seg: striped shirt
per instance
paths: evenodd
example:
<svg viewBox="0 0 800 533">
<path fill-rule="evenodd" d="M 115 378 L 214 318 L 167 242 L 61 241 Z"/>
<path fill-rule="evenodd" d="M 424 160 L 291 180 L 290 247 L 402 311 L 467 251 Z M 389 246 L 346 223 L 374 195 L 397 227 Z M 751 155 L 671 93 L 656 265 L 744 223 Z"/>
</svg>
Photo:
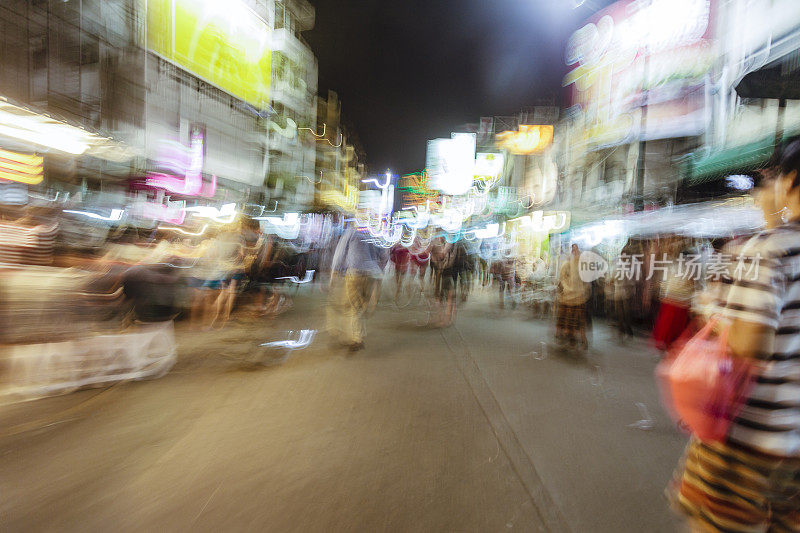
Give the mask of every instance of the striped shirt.
<svg viewBox="0 0 800 533">
<path fill-rule="evenodd" d="M 776 331 L 772 353 L 759 353 L 756 382 L 741 412 L 733 424 L 729 433 L 730 440 L 779 456 L 800 457 L 800 223 L 794 222 L 757 234 L 744 245 L 738 258 L 734 258 L 731 280 L 723 313 L 725 317 L 764 325 Z"/>
</svg>

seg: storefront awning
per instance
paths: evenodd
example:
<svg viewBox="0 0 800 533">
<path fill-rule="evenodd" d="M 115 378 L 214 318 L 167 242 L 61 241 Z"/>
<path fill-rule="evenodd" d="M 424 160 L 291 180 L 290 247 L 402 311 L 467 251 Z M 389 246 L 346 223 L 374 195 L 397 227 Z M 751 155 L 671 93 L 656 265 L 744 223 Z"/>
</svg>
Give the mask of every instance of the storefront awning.
<svg viewBox="0 0 800 533">
<path fill-rule="evenodd" d="M 736 87 L 737 94 L 744 98 L 761 98 L 795 100 L 800 99 L 800 53 L 794 52 L 757 70 L 746 75 Z"/>
<path fill-rule="evenodd" d="M 768 162 L 774 151 L 774 138 L 766 138 L 749 144 L 728 148 L 700 157 L 694 155 L 689 159 L 686 175 L 686 185 L 694 186 L 716 180 L 734 174 L 745 174 L 761 168 Z"/>
</svg>

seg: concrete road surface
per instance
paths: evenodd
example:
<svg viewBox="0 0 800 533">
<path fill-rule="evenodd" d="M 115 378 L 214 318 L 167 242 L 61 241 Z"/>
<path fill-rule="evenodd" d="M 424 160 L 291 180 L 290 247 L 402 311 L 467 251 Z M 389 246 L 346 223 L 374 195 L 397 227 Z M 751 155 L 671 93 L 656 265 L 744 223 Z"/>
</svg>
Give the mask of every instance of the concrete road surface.
<svg viewBox="0 0 800 533">
<path fill-rule="evenodd" d="M 294 353 L 284 364 L 267 368 L 247 362 L 261 342 L 286 338 L 288 330 L 323 328 L 322 296 L 313 288 L 304 288 L 291 311 L 274 321 L 241 319 L 220 332 L 191 332 L 179 323 L 180 363 L 161 380 L 128 383 L 0 408 L 0 530 L 119 531 L 576 531 L 674 531 L 680 524 L 668 511 L 663 491 L 687 441 L 661 411 L 653 378 L 655 354 L 641 339 L 620 347 L 602 326 L 596 324 L 592 349 L 584 356 L 541 345 L 551 337 L 548 323 L 529 318 L 523 309 L 499 311 L 491 294 L 478 292 L 460 312 L 455 326 L 441 330 L 414 326 L 411 312 L 382 304 L 370 320 L 365 351 L 352 355 L 332 345 L 322 332 L 308 349 Z"/>
</svg>

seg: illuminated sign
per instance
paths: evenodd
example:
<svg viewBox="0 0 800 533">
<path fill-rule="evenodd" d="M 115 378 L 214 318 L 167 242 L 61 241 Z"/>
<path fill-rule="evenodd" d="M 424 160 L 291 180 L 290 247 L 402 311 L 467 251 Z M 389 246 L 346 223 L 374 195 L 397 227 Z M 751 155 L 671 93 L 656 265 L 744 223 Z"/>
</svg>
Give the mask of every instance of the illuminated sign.
<svg viewBox="0 0 800 533">
<path fill-rule="evenodd" d="M 23 154 L 11 151 L 0 149 L 0 179 L 12 181 L 30 185 L 35 185 L 43 182 L 43 157 L 31 154 Z"/>
<path fill-rule="evenodd" d="M 520 226 L 529 228 L 531 232 L 542 233 L 560 233 L 567 230 L 570 224 L 571 218 L 570 212 L 564 211 L 545 212 L 541 211 L 537 211 L 510 221 L 513 222 L 518 222 Z"/>
<path fill-rule="evenodd" d="M 411 174 L 400 177 L 398 189 L 400 192 L 402 200 L 402 209 L 408 209 L 415 206 L 425 206 L 430 201 L 434 200 L 438 197 L 439 193 L 430 189 L 428 185 L 429 180 L 427 172 L 423 172 L 416 174 Z"/>
<path fill-rule="evenodd" d="M 552 144 L 554 133 L 554 127 L 551 125 L 519 125 L 519 131 L 507 131 L 497 134 L 497 147 L 508 151 L 509 153 L 519 155 L 530 155 L 540 153 Z"/>
<path fill-rule="evenodd" d="M 711 0 L 651 0 L 646 3 L 633 0 L 622 0 L 597 13 L 589 22 L 572 35 L 567 45 L 566 63 L 574 68 L 564 79 L 564 87 L 571 86 L 573 105 L 580 109 L 586 117 L 585 140 L 589 145 L 610 146 L 632 141 L 637 138 L 654 139 L 700 135 L 705 129 L 706 123 L 704 82 L 715 58 L 711 40 Z M 640 109 L 647 103 L 647 118 L 644 131 L 640 131 L 642 123 Z"/>
<path fill-rule="evenodd" d="M 186 196 L 196 196 L 213 197 L 215 193 L 218 179 L 213 175 L 210 183 L 205 184 L 202 177 L 203 159 L 203 135 L 198 129 L 192 132 L 191 144 L 189 148 L 176 141 L 162 140 L 159 144 L 158 163 L 160 167 L 183 174 L 183 177 L 159 172 L 149 172 L 144 183 L 150 187 L 163 189 L 167 191 Z"/>
<path fill-rule="evenodd" d="M 347 212 L 354 212 L 358 206 L 360 193 L 358 188 L 349 184 L 344 184 L 344 191 L 332 189 L 325 189 L 320 192 L 320 201 L 326 205 L 335 205 Z"/>
<path fill-rule="evenodd" d="M 428 142 L 428 148 L 426 160 L 426 169 L 430 178 L 430 187 L 448 195 L 461 195 L 467 193 L 472 187 L 474 176 L 476 137 L 476 133 L 453 133 L 450 139 L 436 139 Z"/>
<path fill-rule="evenodd" d="M 377 191 L 370 189 L 363 192 L 360 201 L 360 208 L 365 209 L 370 209 L 382 217 L 387 215 L 390 219 L 394 204 L 394 186 L 393 184 L 394 178 L 388 170 L 385 175 L 380 178 L 371 178 L 363 179 L 361 183 L 374 184 L 380 192 L 376 199 L 374 195 Z"/>
<path fill-rule="evenodd" d="M 505 155 L 497 153 L 477 153 L 475 162 L 474 179 L 479 181 L 492 182 L 499 179 L 503 171 L 505 160 Z"/>
<path fill-rule="evenodd" d="M 155 220 L 179 225 L 183 223 L 186 217 L 185 207 L 187 202 L 183 201 L 162 203 L 139 200 L 130 206 L 129 212 L 132 217 Z"/>
<path fill-rule="evenodd" d="M 260 109 L 268 107 L 271 73 L 271 52 L 270 29 L 267 23 L 240 0 L 215 1 L 177 0 L 146 0 L 147 19 L 146 46 L 157 54 L 202 78 L 234 96 Z"/>
</svg>

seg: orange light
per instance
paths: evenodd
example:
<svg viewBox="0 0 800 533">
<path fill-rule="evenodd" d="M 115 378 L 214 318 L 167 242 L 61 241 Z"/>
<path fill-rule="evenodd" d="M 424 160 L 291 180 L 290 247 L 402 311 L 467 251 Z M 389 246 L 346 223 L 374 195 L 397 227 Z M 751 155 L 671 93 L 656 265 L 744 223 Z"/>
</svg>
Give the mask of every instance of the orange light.
<svg viewBox="0 0 800 533">
<path fill-rule="evenodd" d="M 43 180 L 43 157 L 32 154 L 23 154 L 6 150 L 0 149 L 0 179 L 2 179 L 32 185 L 40 184 Z"/>
<path fill-rule="evenodd" d="M 542 152 L 546 148 L 552 144 L 554 133 L 554 127 L 551 125 L 520 125 L 519 131 L 505 131 L 497 135 L 497 147 L 506 150 L 512 154 L 523 155 L 530 155 Z"/>
</svg>

